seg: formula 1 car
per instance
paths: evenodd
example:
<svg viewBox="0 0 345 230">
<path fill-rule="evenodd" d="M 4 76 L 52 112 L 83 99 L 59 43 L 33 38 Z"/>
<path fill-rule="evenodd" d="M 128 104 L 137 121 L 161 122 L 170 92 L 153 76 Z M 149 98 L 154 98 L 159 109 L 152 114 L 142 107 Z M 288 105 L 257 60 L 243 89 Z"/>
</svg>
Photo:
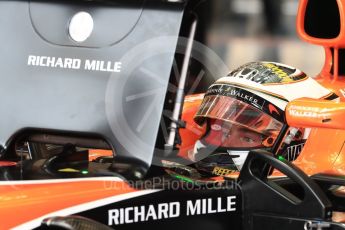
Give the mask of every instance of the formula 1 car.
<svg viewBox="0 0 345 230">
<path fill-rule="evenodd" d="M 318 101 L 304 98 L 290 102 L 286 110 L 287 123 L 292 126 L 313 128 L 305 148 L 294 164 L 272 151 L 252 150 L 237 177 L 208 178 L 201 174 L 182 157 L 184 148 L 188 149 L 201 134 L 191 120 L 200 104 L 202 95 L 183 97 L 183 91 L 198 21 L 194 14 L 198 1 L 162 1 L 158 0 L 114 1 L 79 1 L 0 1 L 1 48 L 0 63 L 1 67 L 0 172 L 0 229 L 131 229 L 146 228 L 184 229 L 192 227 L 203 229 L 345 229 L 341 215 L 345 210 L 341 190 L 345 180 L 341 177 L 344 136 L 344 102 Z M 328 1 L 302 0 L 299 11 L 299 31 L 306 40 L 326 46 L 327 62 L 318 80 L 341 92 L 342 86 L 340 67 L 343 27 L 343 0 Z M 332 15 L 324 12 L 339 12 L 340 24 L 338 34 L 317 40 L 332 27 L 328 25 L 321 30 L 305 26 L 322 16 L 334 23 Z M 181 77 L 177 80 L 179 87 L 170 93 L 168 89 L 175 80 L 170 75 L 174 60 L 180 49 L 184 50 L 181 61 Z M 165 141 L 158 126 L 162 121 L 162 111 L 167 108 L 174 109 L 168 118 L 171 123 L 169 138 Z M 268 177 L 273 168 L 285 177 Z M 331 143 L 323 144 L 327 136 Z M 188 39 L 177 39 L 184 34 Z M 182 117 L 181 113 L 183 101 L 185 101 Z M 330 7 L 331 11 L 324 11 L 325 7 Z"/>
<path fill-rule="evenodd" d="M 330 2 L 302 0 L 300 4 L 297 16 L 297 32 L 304 41 L 324 47 L 325 53 L 325 63 L 319 75 L 314 77 L 318 82 L 339 96 L 337 100 L 344 101 L 345 97 L 344 64 L 343 66 L 344 52 L 344 38 L 342 37 L 343 25 L 340 20 L 343 14 L 341 7 L 344 1 L 328 1 Z M 312 127 L 308 140 L 305 144 L 302 151 L 297 154 L 294 153 L 287 158 L 309 175 L 313 175 L 319 173 L 330 173 L 336 175 L 344 175 L 344 164 L 343 160 L 344 152 L 343 144 L 345 139 L 345 133 L 342 127 L 342 115 L 338 114 L 342 106 L 332 105 L 327 105 L 326 101 L 315 102 L 308 100 L 302 100 L 298 102 L 300 108 L 310 109 L 315 107 L 315 111 L 324 112 L 332 110 L 334 113 L 330 119 L 331 123 L 317 121 L 316 117 L 311 119 L 309 115 L 303 120 L 300 119 L 296 124 L 290 119 L 289 125 L 293 127 Z M 180 155 L 185 157 L 193 146 L 196 140 L 200 138 L 204 130 L 193 122 L 193 118 L 199 107 L 202 101 L 203 95 L 191 95 L 187 97 L 182 117 L 190 127 L 180 131 L 184 142 L 182 143 Z M 308 111 L 299 111 L 302 113 L 308 113 Z M 321 116 L 321 114 L 317 115 L 313 116 Z M 332 122 L 335 126 L 331 125 Z"/>
</svg>

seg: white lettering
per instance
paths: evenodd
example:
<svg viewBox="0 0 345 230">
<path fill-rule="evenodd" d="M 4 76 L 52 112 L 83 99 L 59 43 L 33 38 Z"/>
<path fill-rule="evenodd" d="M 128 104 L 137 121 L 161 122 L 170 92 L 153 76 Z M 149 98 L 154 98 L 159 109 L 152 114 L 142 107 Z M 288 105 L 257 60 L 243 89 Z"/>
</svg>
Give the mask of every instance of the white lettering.
<svg viewBox="0 0 345 230">
<path fill-rule="evenodd" d="M 158 207 L 158 219 L 167 218 L 169 217 L 168 210 L 169 210 L 169 206 L 168 203 L 161 203 L 163 204 L 159 204 Z"/>
<path fill-rule="evenodd" d="M 217 201 L 217 210 L 218 214 L 220 212 L 226 212 L 226 209 L 224 208 L 222 208 L 222 199 L 223 198 L 219 197 L 217 199 L 218 203 Z"/>
<path fill-rule="evenodd" d="M 55 59 L 55 57 L 48 57 L 47 60 L 47 66 L 50 67 L 54 67 Z"/>
<path fill-rule="evenodd" d="M 28 57 L 28 65 L 31 66 L 29 65 L 35 66 L 35 62 L 37 58 L 36 56 L 30 55 Z"/>
<path fill-rule="evenodd" d="M 100 61 L 100 69 L 98 70 L 103 71 L 104 71 L 104 72 L 108 70 L 104 68 L 104 61 Z"/>
<path fill-rule="evenodd" d="M 199 198 L 198 200 L 196 200 L 194 205 L 193 206 L 193 201 L 189 200 L 187 202 L 187 212 L 186 214 L 187 216 L 192 215 L 197 215 L 195 214 L 199 215 L 201 210 L 200 206 L 201 204 L 201 202 Z"/>
<path fill-rule="evenodd" d="M 145 220 L 145 206 L 140 206 L 140 211 L 137 209 L 139 209 L 138 207 L 134 207 L 134 222 L 136 222 L 141 221 L 141 222 Z"/>
<path fill-rule="evenodd" d="M 73 59 L 72 66 L 73 69 L 80 69 L 81 64 L 81 60 L 79 59 Z"/>
<path fill-rule="evenodd" d="M 58 58 L 55 64 L 55 67 L 63 68 L 63 62 L 62 58 Z"/>
<path fill-rule="evenodd" d="M 96 61 L 95 60 L 89 61 L 91 60 L 86 60 L 85 63 L 85 70 L 96 70 Z"/>
<path fill-rule="evenodd" d="M 180 214 L 180 203 L 178 202 L 172 202 L 174 203 L 170 203 L 170 211 L 169 209 L 170 218 L 174 218 L 179 216 Z"/>
<path fill-rule="evenodd" d="M 181 206 L 180 202 L 173 202 L 169 203 L 162 203 L 154 205 L 130 207 L 123 208 L 110 210 L 108 212 L 108 225 L 114 225 L 129 224 L 133 223 L 149 221 L 172 218 L 176 218 L 180 216 L 181 212 Z M 206 199 L 188 200 L 186 202 L 186 209 L 184 214 L 187 216 L 218 213 L 231 212 L 236 211 L 236 196 L 227 196 L 229 197 L 205 198 Z"/>
<path fill-rule="evenodd" d="M 72 68 L 72 64 L 73 60 L 70 58 L 66 58 L 64 64 L 64 68 Z"/>
<path fill-rule="evenodd" d="M 41 66 L 45 66 L 47 65 L 43 62 L 48 58 L 44 56 L 43 56 L 41 57 L 40 58 L 39 65 Z"/>
<path fill-rule="evenodd" d="M 202 214 L 206 214 L 207 212 L 206 213 L 207 209 L 207 202 L 206 204 L 207 200 L 205 199 L 203 199 L 202 202 Z"/>
<path fill-rule="evenodd" d="M 212 205 L 213 203 L 211 198 L 209 198 L 208 201 L 208 213 L 212 214 L 210 213 L 216 213 L 217 211 L 218 210 L 212 209 Z"/>
<path fill-rule="evenodd" d="M 113 70 L 111 66 L 112 63 L 108 61 L 107 64 L 107 66 L 106 71 L 111 72 L 113 72 Z"/>
<path fill-rule="evenodd" d="M 125 223 L 133 223 L 133 221 L 134 220 L 130 219 L 130 211 L 133 211 L 133 208 L 131 207 L 127 208 L 125 210 Z"/>
<path fill-rule="evenodd" d="M 125 222 L 124 221 L 125 217 L 124 213 L 125 214 L 124 210 L 122 207 L 120 210 L 120 224 L 124 224 Z"/>
<path fill-rule="evenodd" d="M 27 61 L 27 65 L 30 66 L 36 66 L 56 68 L 73 69 L 80 69 L 82 64 L 82 60 L 73 58 L 65 58 L 57 57 L 41 56 L 29 55 Z M 93 71 L 112 72 L 121 72 L 122 64 L 121 62 L 115 62 L 107 61 L 107 62 L 99 60 L 90 60 L 86 59 L 83 65 L 83 66 L 85 70 Z"/>
<path fill-rule="evenodd" d="M 235 211 L 236 211 L 236 206 L 235 208 L 236 202 L 234 201 L 232 201 L 236 199 L 236 196 L 230 196 L 228 197 L 227 198 L 227 210 L 228 212 Z"/>
<path fill-rule="evenodd" d="M 146 219 L 144 220 L 148 221 L 150 217 L 151 218 L 153 218 L 151 219 L 156 220 L 157 218 L 155 210 L 153 205 L 149 205 L 149 207 L 147 212 Z"/>
<path fill-rule="evenodd" d="M 108 225 L 114 225 L 112 224 L 118 225 L 119 223 L 119 210 L 117 209 L 113 209 L 115 210 L 109 210 L 108 213 Z"/>
<path fill-rule="evenodd" d="M 99 71 L 100 69 L 100 61 L 96 61 L 96 69 L 94 69 Z"/>
<path fill-rule="evenodd" d="M 122 64 L 121 62 L 115 62 L 114 65 L 114 72 L 121 72 Z"/>
</svg>

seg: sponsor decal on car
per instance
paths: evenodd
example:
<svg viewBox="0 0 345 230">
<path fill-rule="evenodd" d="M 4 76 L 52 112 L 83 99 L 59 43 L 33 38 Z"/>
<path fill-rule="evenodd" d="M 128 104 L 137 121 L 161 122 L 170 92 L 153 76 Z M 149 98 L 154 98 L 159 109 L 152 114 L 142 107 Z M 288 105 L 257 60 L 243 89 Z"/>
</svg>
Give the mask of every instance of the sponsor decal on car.
<svg viewBox="0 0 345 230">
<path fill-rule="evenodd" d="M 297 117 L 317 118 L 327 118 L 331 116 L 330 109 L 325 108 L 321 109 L 317 108 L 318 107 L 299 106 L 291 106 L 289 110 L 288 111 L 290 116 Z"/>
<path fill-rule="evenodd" d="M 122 64 L 121 62 L 117 62 L 100 60 L 89 59 L 83 60 L 76 58 L 67 58 L 57 57 L 43 56 L 29 55 L 27 61 L 27 66 L 34 66 L 54 68 L 71 69 L 77 70 L 82 69 L 89 71 L 113 72 L 121 72 Z"/>
<path fill-rule="evenodd" d="M 229 197 L 205 198 L 204 199 L 188 200 L 186 201 L 185 205 L 182 205 L 181 202 L 176 202 L 162 203 L 138 206 L 135 206 L 108 210 L 108 225 L 119 225 L 158 220 L 165 219 L 177 218 L 181 216 L 186 216 L 203 215 L 217 213 L 232 212 L 236 211 L 236 196 L 227 196 Z M 184 211 L 181 207 L 185 207 Z"/>
</svg>

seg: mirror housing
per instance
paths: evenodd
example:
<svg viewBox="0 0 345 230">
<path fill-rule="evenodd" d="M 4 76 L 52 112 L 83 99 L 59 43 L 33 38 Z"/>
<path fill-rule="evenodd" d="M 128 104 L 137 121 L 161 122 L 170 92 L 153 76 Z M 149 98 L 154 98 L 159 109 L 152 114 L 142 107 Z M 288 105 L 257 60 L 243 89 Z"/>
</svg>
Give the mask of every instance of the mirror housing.
<svg viewBox="0 0 345 230">
<path fill-rule="evenodd" d="M 320 128 L 341 129 L 345 129 L 345 103 L 325 100 L 306 98 L 301 98 L 289 102 L 286 108 L 286 120 L 289 126 L 295 127 L 312 128 Z"/>
</svg>

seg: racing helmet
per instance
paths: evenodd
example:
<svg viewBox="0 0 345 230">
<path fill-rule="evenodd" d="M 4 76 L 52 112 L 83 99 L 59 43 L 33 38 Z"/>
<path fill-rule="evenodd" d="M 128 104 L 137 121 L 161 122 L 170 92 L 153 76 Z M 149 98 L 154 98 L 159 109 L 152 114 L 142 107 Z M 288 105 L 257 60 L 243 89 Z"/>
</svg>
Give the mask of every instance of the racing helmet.
<svg viewBox="0 0 345 230">
<path fill-rule="evenodd" d="M 322 86 L 299 69 L 279 63 L 271 62 L 252 62 L 241 66 L 230 73 L 225 77 L 221 78 L 209 87 L 193 120 L 200 126 L 206 125 L 206 131 L 196 143 L 193 150 L 189 153 L 189 158 L 195 162 L 196 167 L 202 171 L 221 176 L 240 170 L 250 150 L 261 148 L 270 150 L 275 146 L 279 146 L 279 154 L 283 155 L 291 160 L 295 159 L 302 150 L 308 132 L 301 128 L 288 127 L 285 120 L 285 108 L 288 102 L 295 99 L 305 97 L 314 98 L 334 99 L 338 96 Z M 282 131 L 284 139 L 280 139 Z"/>
</svg>

